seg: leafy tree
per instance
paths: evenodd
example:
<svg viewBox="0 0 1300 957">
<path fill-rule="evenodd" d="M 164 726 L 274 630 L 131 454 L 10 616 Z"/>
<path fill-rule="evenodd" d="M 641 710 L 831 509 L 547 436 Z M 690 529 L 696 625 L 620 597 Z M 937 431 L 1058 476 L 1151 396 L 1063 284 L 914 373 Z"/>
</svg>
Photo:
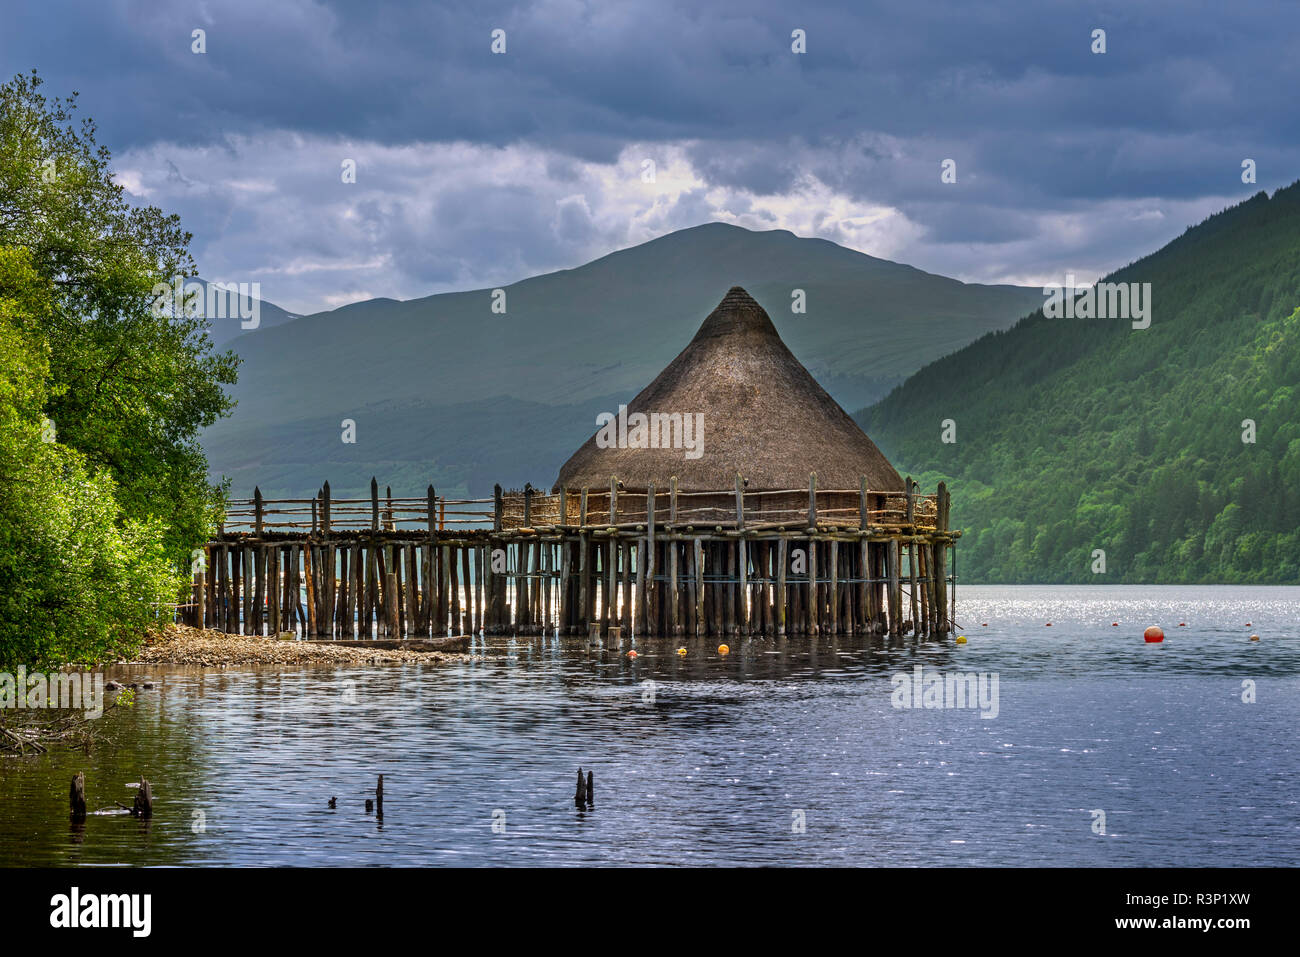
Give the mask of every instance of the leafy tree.
<svg viewBox="0 0 1300 957">
<path fill-rule="evenodd" d="M 48 286 L 49 303 L 34 319 L 47 348 L 50 384 L 45 412 L 56 425 L 60 442 L 80 452 L 92 471 L 106 470 L 117 486 L 117 498 L 128 518 L 160 521 L 166 553 L 180 566 L 219 516 L 224 491 L 208 482 L 206 462 L 197 440 L 198 431 L 232 409 L 232 402 L 221 387 L 235 381 L 238 360 L 232 353 L 212 354 L 206 318 L 155 308 L 154 285 L 196 272 L 179 219 L 152 207 L 132 208 L 110 172 L 108 149 L 96 145 L 93 121 L 75 122 L 76 98 L 46 100 L 39 78 L 20 74 L 0 88 L 0 246 L 27 249 L 32 269 Z"/>
<path fill-rule="evenodd" d="M 106 473 L 93 474 L 82 454 L 57 442 L 42 411 L 48 399 L 49 347 L 43 335 L 54 296 L 49 282 L 35 273 L 28 250 L 0 247 L 0 666 L 10 669 L 21 663 L 34 668 L 73 662 L 93 663 L 131 651 L 147 625 L 166 613 L 182 582 L 163 549 L 163 529 L 157 521 L 137 521 L 124 516 L 114 496 L 115 484 Z"/>
</svg>

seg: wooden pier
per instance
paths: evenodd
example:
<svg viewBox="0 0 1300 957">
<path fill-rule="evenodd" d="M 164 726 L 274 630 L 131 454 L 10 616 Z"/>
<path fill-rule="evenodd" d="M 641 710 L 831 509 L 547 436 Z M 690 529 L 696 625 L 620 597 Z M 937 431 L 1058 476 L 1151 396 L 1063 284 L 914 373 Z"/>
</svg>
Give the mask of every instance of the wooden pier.
<svg viewBox="0 0 1300 957">
<path fill-rule="evenodd" d="M 898 634 L 943 635 L 952 628 L 956 578 L 954 545 L 961 532 L 949 529 L 949 495 L 943 483 L 933 494 L 919 495 L 909 477 L 904 492 L 870 490 L 864 478 L 856 489 L 819 489 L 813 473 L 806 489 L 749 491 L 739 474 L 733 490 L 679 492 L 673 479 L 666 488 L 624 489 L 615 475 L 604 488 L 500 491 L 491 499 L 450 499 L 437 496 L 432 486 L 423 498 L 382 497 L 373 479 L 369 499 L 332 499 L 328 483 L 311 499 L 271 501 L 260 496 L 232 503 L 195 576 L 188 623 L 238 634 L 368 640 L 475 634 L 560 635 L 647 635 L 711 637 Z"/>
</svg>

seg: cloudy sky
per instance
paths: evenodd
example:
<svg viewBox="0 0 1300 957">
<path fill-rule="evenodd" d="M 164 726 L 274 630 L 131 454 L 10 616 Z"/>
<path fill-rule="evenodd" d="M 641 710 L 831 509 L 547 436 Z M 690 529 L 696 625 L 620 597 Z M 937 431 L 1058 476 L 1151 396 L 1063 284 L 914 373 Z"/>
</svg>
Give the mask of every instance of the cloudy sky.
<svg viewBox="0 0 1300 957">
<path fill-rule="evenodd" d="M 1095 277 L 1147 253 L 1229 202 L 1300 179 L 1300 9 L 1293 4 L 1240 2 L 978 3 L 969 0 L 868 3 L 555 0 L 509 3 L 424 0 L 89 0 L 6 4 L 0 28 L 0 65 L 7 76 L 37 68 L 51 96 L 77 90 L 133 199 L 181 214 L 203 276 L 218 281 L 260 282 L 264 298 L 303 313 L 376 296 L 401 298 L 490 286 L 577 264 L 679 228 L 717 220 L 759 229 L 784 228 L 969 281 L 1042 283 Z M 1242 183 L 1244 159 L 1256 161 L 1257 184 Z M 956 182 L 942 182 L 943 161 L 954 160 Z M 505 53 L 492 52 L 495 30 L 504 30 Z M 803 30 L 807 52 L 793 52 L 795 30 Z M 1105 53 L 1094 53 L 1096 29 L 1105 30 Z M 356 182 L 343 182 L 348 160 L 356 162 Z M 193 52 L 199 29 L 207 52 Z"/>
</svg>

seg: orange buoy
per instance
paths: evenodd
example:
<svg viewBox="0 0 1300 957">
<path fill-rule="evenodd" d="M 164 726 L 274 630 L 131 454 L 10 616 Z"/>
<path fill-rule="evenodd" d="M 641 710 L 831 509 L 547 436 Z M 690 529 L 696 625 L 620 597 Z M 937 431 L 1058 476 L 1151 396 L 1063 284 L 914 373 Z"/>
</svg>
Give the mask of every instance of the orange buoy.
<svg viewBox="0 0 1300 957">
<path fill-rule="evenodd" d="M 1158 626 L 1153 625 L 1145 629 L 1144 634 L 1145 641 L 1149 643 L 1155 643 L 1163 641 L 1164 635 L 1163 630 Z"/>
<path fill-rule="evenodd" d="M 983 627 L 987 627 L 988 625 L 987 621 L 980 624 Z"/>
<path fill-rule="evenodd" d="M 634 659 L 639 656 L 634 648 L 627 653 L 627 657 Z"/>
<path fill-rule="evenodd" d="M 1252 625 L 1252 623 L 1251 622 L 1247 622 L 1246 624 L 1245 622 L 1245 627 L 1251 627 Z"/>
<path fill-rule="evenodd" d="M 724 644 L 720 644 L 718 648 L 718 653 L 724 656 L 728 654 L 730 650 L 728 645 Z"/>
<path fill-rule="evenodd" d="M 1052 623 L 1051 622 L 1047 622 L 1046 624 L 1045 622 L 1045 627 L 1052 627 Z"/>
<path fill-rule="evenodd" d="M 1259 641 L 1260 639 L 1259 634 L 1252 634 L 1249 639 L 1251 641 Z"/>
</svg>

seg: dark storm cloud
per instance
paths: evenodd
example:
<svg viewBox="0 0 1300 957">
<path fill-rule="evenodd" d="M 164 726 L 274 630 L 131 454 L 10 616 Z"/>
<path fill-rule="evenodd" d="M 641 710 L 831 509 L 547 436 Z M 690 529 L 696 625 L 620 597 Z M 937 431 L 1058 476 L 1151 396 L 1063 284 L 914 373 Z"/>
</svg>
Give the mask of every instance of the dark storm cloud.
<svg viewBox="0 0 1300 957">
<path fill-rule="evenodd" d="M 289 2 L 190 0 L 167 4 L 113 0 L 75 4 L 35 4 L 7 13 L 0 54 L 8 73 L 37 66 L 60 88 L 78 86 L 117 149 L 157 140 L 218 139 L 226 130 L 289 129 L 398 143 L 455 140 L 585 144 L 583 159 L 609 159 L 623 139 L 846 137 L 866 129 L 913 137 L 956 137 L 993 128 L 1027 135 L 1092 131 L 1112 140 L 1136 129 L 1149 135 L 1236 132 L 1263 147 L 1293 146 L 1300 118 L 1292 107 L 1297 71 L 1295 31 L 1277 23 L 1286 8 L 1212 2 L 1150 4 L 1135 12 L 1126 4 L 980 4 L 965 2 L 811 4 L 792 11 L 786 3 L 569 3 Z M 797 27 L 807 31 L 808 54 L 791 55 L 790 32 Z M 1106 55 L 1088 52 L 1094 26 L 1108 30 Z M 507 55 L 490 54 L 490 31 L 507 30 Z M 191 54 L 191 30 L 206 30 L 207 54 Z"/>
<path fill-rule="evenodd" d="M 298 274 L 320 282 L 330 257 L 344 256 L 384 287 L 502 280 L 503 271 L 555 268 L 640 235 L 610 225 L 636 184 L 593 174 L 592 164 L 615 167 L 633 147 L 665 169 L 664 155 L 680 148 L 695 178 L 639 223 L 667 229 L 726 214 L 747 225 L 792 228 L 788 210 L 812 202 L 807 220 L 825 238 L 853 240 L 834 198 L 899 212 L 909 226 L 891 252 L 910 252 L 926 269 L 989 278 L 1041 273 L 1067 240 L 1048 241 L 1045 223 L 1070 220 L 1077 249 L 1100 268 L 1131 258 L 1222 202 L 1294 180 L 1300 167 L 1300 113 L 1292 106 L 1300 75 L 1300 12 L 1263 3 L 975 3 L 959 0 L 897 4 L 745 2 L 359 2 L 236 0 L 99 0 L 6 8 L 0 36 L 0 66 L 7 75 L 39 67 L 52 95 L 76 89 L 115 155 L 138 161 L 139 196 L 182 212 L 207 260 L 247 270 L 225 239 L 259 249 L 259 267 L 295 249 Z M 369 187 L 350 210 L 330 191 L 344 148 L 358 153 Z M 458 144 L 481 151 L 466 165 L 447 152 L 426 169 L 404 152 Z M 1121 211 L 1151 227 L 1116 234 L 1087 219 Z M 1239 164 L 1248 156 L 1259 164 L 1259 187 L 1241 184 Z M 958 184 L 940 184 L 939 163 L 957 162 Z M 791 30 L 806 30 L 807 54 L 791 53 Z M 507 54 L 489 52 L 495 28 L 506 30 Z M 1106 29 L 1106 54 L 1089 51 L 1094 28 Z M 206 54 L 190 52 L 195 29 L 206 31 Z M 467 175 L 483 163 L 497 163 L 494 177 Z M 346 287 L 382 294 L 355 274 Z M 457 236 L 445 248 L 432 230 Z M 523 145 L 532 159 L 501 152 Z M 437 189 L 423 177 L 453 177 Z M 274 170 L 258 158 L 273 151 Z"/>
</svg>

